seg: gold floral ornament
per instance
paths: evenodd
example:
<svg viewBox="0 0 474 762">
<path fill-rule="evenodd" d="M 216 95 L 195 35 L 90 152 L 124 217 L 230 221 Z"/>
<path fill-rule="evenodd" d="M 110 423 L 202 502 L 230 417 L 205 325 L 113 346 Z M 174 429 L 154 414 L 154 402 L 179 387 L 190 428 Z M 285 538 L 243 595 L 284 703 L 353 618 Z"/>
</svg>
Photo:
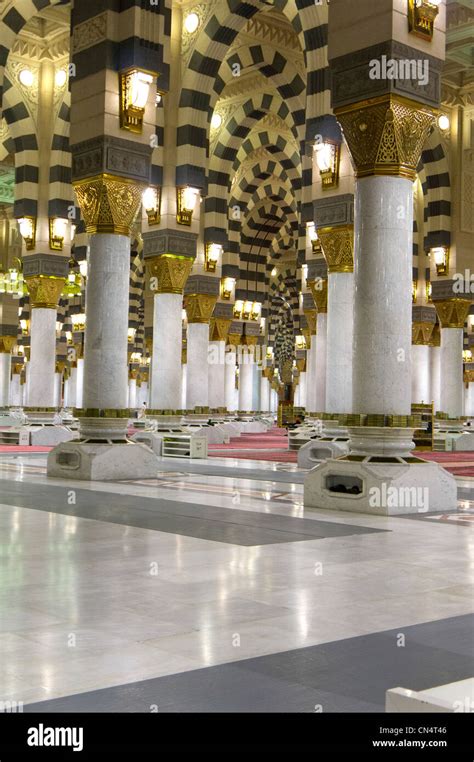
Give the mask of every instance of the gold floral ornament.
<svg viewBox="0 0 474 762">
<path fill-rule="evenodd" d="M 428 322 L 413 322 L 412 327 L 412 344 L 419 346 L 429 346 L 432 339 L 435 324 Z"/>
<path fill-rule="evenodd" d="M 154 257 L 147 260 L 147 266 L 150 277 L 150 286 L 152 291 L 162 294 L 165 293 L 182 294 L 185 285 L 193 265 L 193 258 L 170 254 L 165 254 L 158 257 Z M 155 289 L 153 286 L 153 280 L 151 280 L 156 278 L 157 284 Z"/>
<path fill-rule="evenodd" d="M 397 95 L 384 95 L 364 102 L 337 108 L 335 114 L 341 126 L 355 166 L 357 177 L 376 175 L 388 175 L 408 178 L 414 180 L 424 144 L 435 121 L 435 115 L 429 107 Z"/>
<path fill-rule="evenodd" d="M 471 302 L 469 299 L 455 299 L 436 301 L 435 305 L 439 320 L 442 328 L 455 328 L 462 329 L 467 319 L 470 310 Z"/>
<path fill-rule="evenodd" d="M 317 308 L 317 312 L 323 314 L 327 313 L 328 280 L 320 278 L 314 281 L 307 281 L 307 284 L 310 289 Z"/>
<path fill-rule="evenodd" d="M 211 317 L 218 297 L 205 294 L 190 294 L 185 296 L 185 307 L 189 324 L 192 323 L 209 323 Z"/>
<path fill-rule="evenodd" d="M 40 275 L 36 276 L 27 276 L 25 280 L 30 297 L 30 304 L 32 308 L 57 309 L 58 302 L 66 282 L 64 278 L 52 276 L 45 276 Z"/>
<path fill-rule="evenodd" d="M 145 186 L 131 180 L 104 173 L 100 175 L 73 183 L 77 198 L 86 226 L 86 231 L 89 235 L 98 233 L 130 236 L 132 227 L 140 207 Z"/>
<path fill-rule="evenodd" d="M 354 248 L 354 230 L 352 225 L 346 226 L 320 228 L 318 231 L 319 238 L 324 256 L 327 262 L 329 273 L 352 273 L 354 268 L 353 250 Z"/>
<path fill-rule="evenodd" d="M 231 320 L 223 318 L 211 318 L 210 323 L 210 330 L 209 341 L 226 341 L 231 324 Z"/>
</svg>

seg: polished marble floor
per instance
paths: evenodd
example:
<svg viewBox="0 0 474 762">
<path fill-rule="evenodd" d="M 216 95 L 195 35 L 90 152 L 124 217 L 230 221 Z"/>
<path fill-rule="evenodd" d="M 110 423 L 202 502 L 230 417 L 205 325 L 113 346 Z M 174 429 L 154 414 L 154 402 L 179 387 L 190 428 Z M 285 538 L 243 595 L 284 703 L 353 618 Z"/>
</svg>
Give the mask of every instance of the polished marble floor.
<svg viewBox="0 0 474 762">
<path fill-rule="evenodd" d="M 46 479 L 44 456 L 0 458 L 0 701 L 40 702 L 172 676 L 181 676 L 181 690 L 187 673 L 193 686 L 209 669 L 272 656 L 272 669 L 288 671 L 291 653 L 336 643 L 347 664 L 356 639 L 430 624 L 434 649 L 438 627 L 441 651 L 446 650 L 448 622 L 472 613 L 474 560 L 473 521 L 474 480 L 460 480 L 460 513 L 413 520 L 307 510 L 303 506 L 303 474 L 292 465 L 246 460 L 160 461 L 156 479 L 116 483 L 90 483 Z M 463 661 L 452 659 L 430 661 L 424 678 L 441 682 L 473 676 L 472 657 L 463 646 Z M 136 711 L 141 701 L 131 688 L 121 710 Z M 383 684 L 377 680 L 377 696 L 363 695 L 367 710 L 378 705 Z M 397 659 L 420 659 L 408 647 L 397 654 Z M 462 644 L 472 632 L 472 621 L 464 619 Z M 310 663 L 323 666 L 325 657 L 315 656 Z M 348 710 L 346 700 L 332 710 Z M 281 710 L 281 695 L 272 708 Z M 454 638 L 452 648 L 457 653 L 460 647 Z M 407 662 L 403 677 L 411 673 Z M 393 670 L 385 679 L 394 680 Z"/>
</svg>

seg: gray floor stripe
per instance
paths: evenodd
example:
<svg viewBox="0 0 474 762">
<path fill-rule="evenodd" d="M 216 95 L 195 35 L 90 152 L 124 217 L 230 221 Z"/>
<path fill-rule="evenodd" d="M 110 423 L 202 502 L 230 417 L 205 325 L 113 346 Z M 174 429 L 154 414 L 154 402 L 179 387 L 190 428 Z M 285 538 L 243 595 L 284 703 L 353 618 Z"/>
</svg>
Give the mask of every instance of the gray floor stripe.
<svg viewBox="0 0 474 762">
<path fill-rule="evenodd" d="M 296 472 L 292 472 L 280 470 L 276 471 L 256 468 L 243 468 L 215 463 L 213 457 L 205 463 L 195 463 L 188 461 L 185 465 L 186 473 L 191 473 L 234 478 L 274 482 L 303 484 L 307 472 L 303 471 Z M 159 464 L 159 471 L 176 471 L 183 470 L 183 465 L 177 460 L 170 463 L 163 459 Z"/>
<path fill-rule="evenodd" d="M 74 489 L 76 504 L 70 505 L 68 499 L 71 489 L 66 487 L 1 480 L 0 503 L 67 515 L 182 535 L 196 538 L 246 546 L 255 546 L 379 532 L 383 530 L 315 520 L 204 505 L 187 503 L 165 499 Z"/>
<path fill-rule="evenodd" d="M 157 705 L 160 712 L 315 712 L 320 706 L 323 712 L 384 712 L 385 690 L 396 686 L 419 690 L 468 678 L 473 675 L 473 650 L 474 616 L 460 616 L 334 642 L 114 687 L 28 705 L 25 712 L 149 712 L 152 705 Z M 405 647 L 398 647 L 400 633 L 405 636 Z"/>
</svg>

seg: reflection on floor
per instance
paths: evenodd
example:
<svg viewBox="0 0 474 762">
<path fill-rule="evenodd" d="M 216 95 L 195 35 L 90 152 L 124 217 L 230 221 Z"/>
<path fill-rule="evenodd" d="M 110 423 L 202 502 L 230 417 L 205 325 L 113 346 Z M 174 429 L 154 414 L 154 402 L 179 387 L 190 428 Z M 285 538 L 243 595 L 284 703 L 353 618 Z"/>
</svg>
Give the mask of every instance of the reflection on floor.
<svg viewBox="0 0 474 762">
<path fill-rule="evenodd" d="M 460 480 L 460 512 L 446 515 L 424 515 L 417 520 L 305 510 L 303 504 L 303 475 L 294 465 L 236 459 L 199 461 L 161 460 L 155 479 L 120 483 L 67 482 L 46 478 L 44 455 L 12 457 L 0 455 L 0 524 L 1 540 L 0 591 L 0 699 L 32 703 L 62 699 L 53 708 L 77 711 L 88 700 L 92 710 L 148 711 L 152 703 L 167 711 L 226 708 L 278 711 L 312 711 L 318 702 L 325 711 L 379 711 L 384 690 L 402 684 L 416 689 L 472 676 L 469 662 L 472 640 L 472 593 L 474 480 Z M 394 633 L 404 634 L 406 647 L 399 649 Z M 93 690 L 93 698 L 76 696 Z"/>
</svg>

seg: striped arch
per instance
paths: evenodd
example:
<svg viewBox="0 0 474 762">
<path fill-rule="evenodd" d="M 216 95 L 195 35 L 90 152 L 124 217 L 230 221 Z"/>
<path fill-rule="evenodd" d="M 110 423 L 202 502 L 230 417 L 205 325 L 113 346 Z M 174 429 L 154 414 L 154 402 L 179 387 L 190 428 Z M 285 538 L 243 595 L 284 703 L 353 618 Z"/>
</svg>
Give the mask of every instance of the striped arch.
<svg viewBox="0 0 474 762">
<path fill-rule="evenodd" d="M 3 107 L 4 77 L 6 67 L 9 53 L 13 46 L 16 38 L 21 29 L 34 17 L 46 8 L 51 6 L 68 4 L 71 0 L 14 0 L 14 2 L 9 2 L 3 12 L 0 19 L 0 114 Z"/>
<path fill-rule="evenodd" d="M 4 76 L 3 103 L 3 115 L 9 127 L 12 142 L 8 142 L 10 153 L 14 153 L 15 163 L 15 200 L 14 217 L 31 216 L 37 216 L 38 198 L 38 181 L 39 177 L 38 166 L 38 144 L 36 134 L 36 126 L 32 116 L 26 105 L 26 99 L 16 84 L 12 84 L 13 78 L 8 69 Z"/>
<path fill-rule="evenodd" d="M 49 195 L 48 216 L 55 217 L 69 218 L 71 209 L 74 205 L 74 196 L 71 183 L 71 156 L 69 144 L 70 124 L 70 93 L 66 85 L 63 90 L 58 110 L 51 147 L 49 182 Z"/>
<path fill-rule="evenodd" d="M 422 183 L 425 196 L 425 221 L 424 250 L 429 251 L 432 247 L 441 246 L 450 246 L 451 242 L 451 186 L 449 165 L 438 126 L 436 126 L 425 144 L 421 159 L 426 175 L 426 183 Z"/>
</svg>

